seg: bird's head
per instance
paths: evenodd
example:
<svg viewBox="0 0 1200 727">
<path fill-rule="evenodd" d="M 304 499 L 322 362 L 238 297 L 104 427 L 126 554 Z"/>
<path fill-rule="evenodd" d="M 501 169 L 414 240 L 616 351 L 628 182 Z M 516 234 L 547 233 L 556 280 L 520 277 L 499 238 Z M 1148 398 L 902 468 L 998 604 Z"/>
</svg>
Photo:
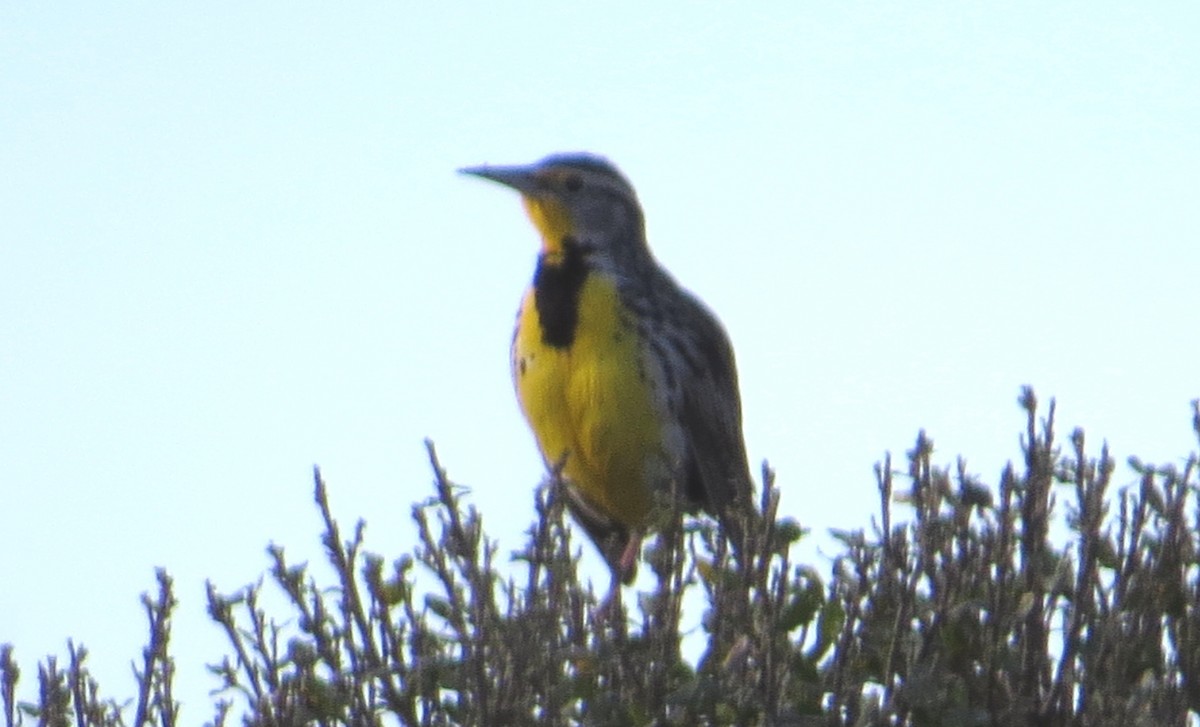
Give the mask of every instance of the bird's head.
<svg viewBox="0 0 1200 727">
<path fill-rule="evenodd" d="M 541 236 L 544 254 L 553 257 L 560 255 L 568 241 L 581 246 L 590 257 L 616 260 L 646 254 L 642 213 L 634 190 L 622 174 L 607 160 L 590 154 L 558 154 L 529 165 L 507 166 L 486 165 L 461 169 L 462 173 L 478 176 L 509 186 L 521 194 L 528 214 Z"/>
</svg>

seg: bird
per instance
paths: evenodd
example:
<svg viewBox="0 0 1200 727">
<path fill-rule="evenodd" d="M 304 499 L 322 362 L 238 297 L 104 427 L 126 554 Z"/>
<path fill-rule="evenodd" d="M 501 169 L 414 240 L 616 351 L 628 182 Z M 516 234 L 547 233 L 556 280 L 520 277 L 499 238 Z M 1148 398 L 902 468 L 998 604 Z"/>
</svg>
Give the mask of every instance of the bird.
<svg viewBox="0 0 1200 727">
<path fill-rule="evenodd" d="M 535 271 L 520 303 L 510 349 L 511 374 L 519 406 L 533 433 L 547 468 L 564 481 L 566 509 L 598 548 L 613 577 L 609 598 L 635 579 L 642 538 L 654 522 L 653 510 L 666 492 L 683 512 L 702 510 L 716 517 L 738 553 L 749 523 L 754 522 L 753 491 L 743 436 L 741 403 L 733 347 L 719 319 L 656 260 L 647 244 L 643 211 L 632 184 L 607 158 L 583 152 L 553 154 L 529 165 L 464 167 L 458 171 L 516 189 L 540 239 Z"/>
</svg>

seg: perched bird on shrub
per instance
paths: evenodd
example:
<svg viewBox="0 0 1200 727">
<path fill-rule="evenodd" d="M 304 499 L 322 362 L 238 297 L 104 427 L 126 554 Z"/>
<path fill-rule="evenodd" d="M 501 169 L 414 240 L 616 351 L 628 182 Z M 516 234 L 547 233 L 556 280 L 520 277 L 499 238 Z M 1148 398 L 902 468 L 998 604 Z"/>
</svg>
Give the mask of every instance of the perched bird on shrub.
<svg viewBox="0 0 1200 727">
<path fill-rule="evenodd" d="M 614 166 L 599 156 L 564 153 L 524 166 L 479 166 L 460 170 L 518 190 L 540 238 L 541 247 L 533 277 L 521 303 L 511 345 L 511 369 L 517 396 L 549 469 L 557 469 L 566 483 L 568 509 L 598 547 L 615 577 L 612 594 L 635 577 L 642 533 L 649 527 L 658 492 L 675 492 L 687 510 L 703 509 L 715 515 L 738 548 L 752 513 L 752 487 L 742 433 L 741 409 L 733 350 L 726 333 L 714 315 L 657 263 L 646 242 L 642 210 L 632 186 Z"/>
</svg>

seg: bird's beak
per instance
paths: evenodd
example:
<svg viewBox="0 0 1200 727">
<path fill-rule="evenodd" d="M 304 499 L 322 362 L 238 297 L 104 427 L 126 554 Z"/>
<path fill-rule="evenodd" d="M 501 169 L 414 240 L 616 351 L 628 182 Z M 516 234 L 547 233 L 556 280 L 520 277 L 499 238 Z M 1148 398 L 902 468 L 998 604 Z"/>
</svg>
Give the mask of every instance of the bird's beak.
<svg viewBox="0 0 1200 727">
<path fill-rule="evenodd" d="M 514 189 L 525 195 L 532 195 L 544 189 L 544 184 L 535 174 L 535 167 L 526 165 L 518 166 L 503 166 L 481 165 L 482 166 L 467 167 L 457 170 L 461 173 L 480 177 L 494 181 Z"/>
</svg>

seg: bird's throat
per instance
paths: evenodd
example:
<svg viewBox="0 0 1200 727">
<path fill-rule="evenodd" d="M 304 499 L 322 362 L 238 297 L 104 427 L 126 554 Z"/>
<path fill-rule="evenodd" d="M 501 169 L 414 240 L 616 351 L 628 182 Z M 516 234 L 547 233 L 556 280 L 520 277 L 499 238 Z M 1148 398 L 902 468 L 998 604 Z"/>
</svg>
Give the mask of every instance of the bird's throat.
<svg viewBox="0 0 1200 727">
<path fill-rule="evenodd" d="M 566 207 L 556 199 L 522 196 L 527 213 L 542 238 L 543 253 L 553 258 L 565 255 L 563 240 L 574 233 L 569 213 Z"/>
</svg>

